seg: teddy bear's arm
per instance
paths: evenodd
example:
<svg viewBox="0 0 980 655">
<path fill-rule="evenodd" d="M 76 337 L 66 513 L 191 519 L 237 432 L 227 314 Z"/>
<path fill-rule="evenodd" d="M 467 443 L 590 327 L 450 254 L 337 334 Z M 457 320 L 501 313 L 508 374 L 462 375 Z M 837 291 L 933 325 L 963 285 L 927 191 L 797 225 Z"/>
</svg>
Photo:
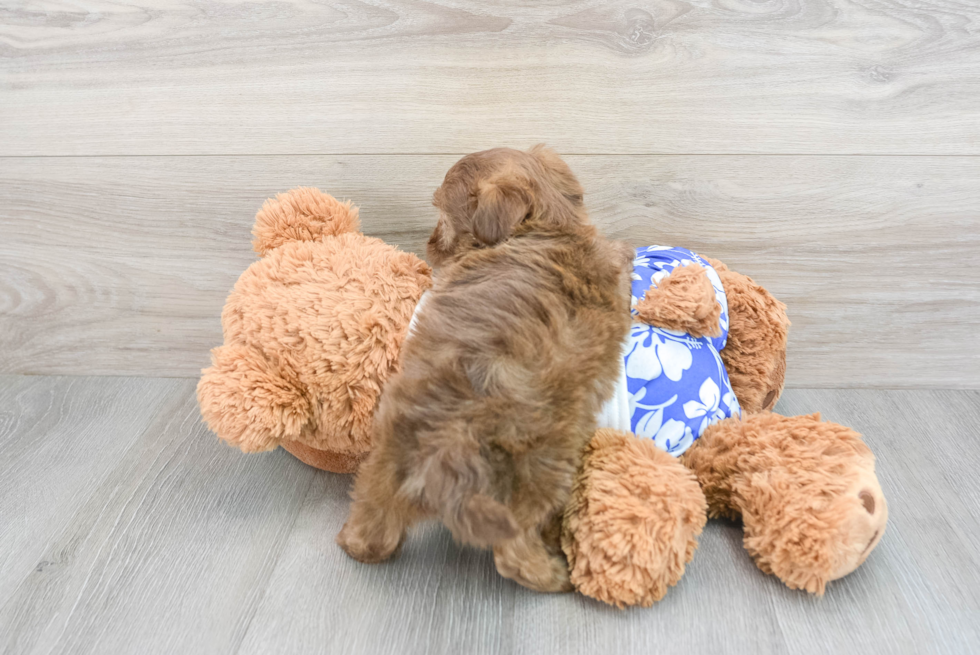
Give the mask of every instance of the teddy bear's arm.
<svg viewBox="0 0 980 655">
<path fill-rule="evenodd" d="M 644 296 L 635 307 L 639 320 L 656 327 L 685 332 L 696 338 L 704 336 L 716 337 L 721 335 L 720 322 L 721 306 L 717 301 L 715 292 L 704 268 L 697 264 L 690 264 L 675 269 L 667 276 L 649 288 Z"/>
</svg>

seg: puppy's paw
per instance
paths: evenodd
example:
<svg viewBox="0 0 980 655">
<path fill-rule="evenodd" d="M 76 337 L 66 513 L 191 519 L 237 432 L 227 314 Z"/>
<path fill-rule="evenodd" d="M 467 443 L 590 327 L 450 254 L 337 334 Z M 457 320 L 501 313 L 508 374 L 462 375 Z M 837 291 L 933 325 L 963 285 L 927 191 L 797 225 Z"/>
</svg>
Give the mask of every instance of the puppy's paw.
<svg viewBox="0 0 980 655">
<path fill-rule="evenodd" d="M 368 537 L 367 530 L 352 525 L 352 521 L 348 520 L 336 537 L 336 543 L 352 558 L 363 563 L 379 563 L 397 555 L 400 550 L 403 539 L 399 535 L 396 539 L 386 538 L 382 535 Z"/>
<path fill-rule="evenodd" d="M 497 570 L 503 577 L 513 580 L 519 584 L 532 590 L 545 593 L 571 592 L 574 588 L 570 579 L 566 561 L 563 557 L 553 556 L 548 556 L 521 561 L 514 558 L 505 550 L 495 549 L 495 562 Z"/>
</svg>

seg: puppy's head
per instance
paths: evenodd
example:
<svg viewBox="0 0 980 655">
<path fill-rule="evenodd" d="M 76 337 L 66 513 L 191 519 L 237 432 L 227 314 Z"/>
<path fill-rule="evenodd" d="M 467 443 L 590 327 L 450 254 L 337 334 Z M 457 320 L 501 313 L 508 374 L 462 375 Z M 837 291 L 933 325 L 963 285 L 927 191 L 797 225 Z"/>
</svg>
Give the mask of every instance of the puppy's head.
<svg viewBox="0 0 980 655">
<path fill-rule="evenodd" d="M 494 246 L 512 237 L 537 231 L 562 231 L 571 229 L 586 221 L 583 202 L 583 189 L 565 162 L 555 153 L 541 144 L 526 152 L 505 148 L 492 149 L 465 156 L 448 171 L 443 183 L 434 194 L 433 203 L 440 211 L 440 218 L 428 242 L 427 255 L 430 264 L 437 267 L 471 250 Z"/>
</svg>

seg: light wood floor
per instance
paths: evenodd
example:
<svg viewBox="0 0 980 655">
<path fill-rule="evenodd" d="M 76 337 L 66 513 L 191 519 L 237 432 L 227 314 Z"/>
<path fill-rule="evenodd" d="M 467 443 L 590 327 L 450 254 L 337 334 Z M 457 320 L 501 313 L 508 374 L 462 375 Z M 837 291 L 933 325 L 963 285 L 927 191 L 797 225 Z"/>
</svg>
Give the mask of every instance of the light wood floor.
<svg viewBox="0 0 980 655">
<path fill-rule="evenodd" d="M 424 526 L 411 535 L 397 561 L 371 566 L 350 561 L 332 541 L 347 513 L 349 477 L 311 470 L 282 451 L 248 457 L 220 443 L 200 422 L 192 380 L 141 378 L 0 376 L 0 587 L 0 653 L 391 653 L 665 654 L 714 653 L 967 653 L 980 651 L 980 444 L 980 391 L 789 390 L 776 409 L 787 414 L 821 411 L 824 417 L 856 427 L 877 454 L 879 476 L 889 504 L 890 524 L 882 542 L 859 571 L 831 585 L 821 600 L 789 589 L 757 570 L 741 546 L 741 528 L 733 523 L 711 521 L 684 579 L 651 609 L 616 610 L 577 595 L 539 595 L 497 576 L 489 553 L 457 547 L 439 526 Z"/>
</svg>

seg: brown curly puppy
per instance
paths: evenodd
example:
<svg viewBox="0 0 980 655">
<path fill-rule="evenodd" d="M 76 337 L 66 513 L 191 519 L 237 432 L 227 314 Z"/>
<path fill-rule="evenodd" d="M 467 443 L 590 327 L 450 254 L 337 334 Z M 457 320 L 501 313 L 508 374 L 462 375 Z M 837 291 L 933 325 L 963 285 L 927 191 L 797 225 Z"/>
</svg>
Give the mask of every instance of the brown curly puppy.
<svg viewBox="0 0 980 655">
<path fill-rule="evenodd" d="M 442 214 L 429 242 L 429 260 L 438 267 L 436 279 L 401 354 L 401 371 L 387 382 L 375 419 L 375 449 L 361 468 L 353 489 L 351 513 L 337 540 L 349 555 L 363 562 L 382 561 L 396 552 L 410 523 L 427 515 L 439 518 L 460 542 L 493 549 L 498 572 L 530 588 L 543 591 L 571 590 L 567 568 L 560 546 L 560 520 L 584 449 L 595 429 L 595 414 L 612 391 L 630 321 L 628 285 L 632 248 L 604 239 L 588 220 L 582 201 L 582 188 L 563 160 L 540 145 L 527 152 L 499 148 L 466 156 L 450 169 L 433 199 Z"/>
</svg>

